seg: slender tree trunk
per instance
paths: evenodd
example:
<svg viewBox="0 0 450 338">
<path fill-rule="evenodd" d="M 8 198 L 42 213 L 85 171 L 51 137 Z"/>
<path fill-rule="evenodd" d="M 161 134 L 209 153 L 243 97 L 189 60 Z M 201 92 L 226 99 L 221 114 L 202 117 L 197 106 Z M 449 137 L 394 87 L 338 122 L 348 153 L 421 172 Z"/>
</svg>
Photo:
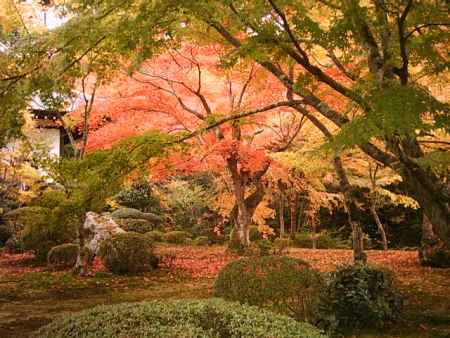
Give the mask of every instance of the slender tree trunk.
<svg viewBox="0 0 450 338">
<path fill-rule="evenodd" d="M 388 250 L 388 244 L 385 230 L 383 224 L 382 224 L 376 211 L 375 205 L 371 202 L 370 209 L 371 212 L 377 225 L 379 233 L 380 233 L 382 239 L 383 249 L 384 250 Z"/>
<path fill-rule="evenodd" d="M 313 249 L 317 249 L 317 225 L 315 221 L 311 219 L 312 233 L 312 245 Z"/>
<path fill-rule="evenodd" d="M 362 229 L 360 225 L 357 221 L 359 213 L 359 209 L 353 196 L 353 189 L 349 182 L 347 175 L 341 161 L 340 157 L 335 157 L 333 162 L 335 170 L 339 178 L 340 187 L 342 192 L 344 196 L 344 203 L 347 214 L 348 220 L 352 230 L 353 254 L 355 263 L 361 263 L 365 264 L 367 261 L 367 257 L 364 252 L 363 233 Z"/>
<path fill-rule="evenodd" d="M 294 238 L 297 231 L 297 227 L 298 209 L 298 197 L 296 192 L 294 192 L 292 197 L 290 201 L 290 238 Z"/>
<path fill-rule="evenodd" d="M 280 237 L 284 237 L 285 231 L 285 222 L 284 218 L 285 202 L 284 193 L 282 192 L 280 193 L 279 208 L 279 217 L 280 233 Z"/>
</svg>

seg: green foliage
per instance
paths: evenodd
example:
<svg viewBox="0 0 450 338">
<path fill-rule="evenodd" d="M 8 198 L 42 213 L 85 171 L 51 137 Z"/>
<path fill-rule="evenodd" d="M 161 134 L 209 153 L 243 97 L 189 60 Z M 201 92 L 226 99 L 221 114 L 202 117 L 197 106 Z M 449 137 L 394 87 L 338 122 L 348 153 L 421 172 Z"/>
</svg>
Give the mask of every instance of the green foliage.
<svg viewBox="0 0 450 338">
<path fill-rule="evenodd" d="M 293 241 L 289 238 L 275 238 L 273 242 L 274 253 L 280 255 L 286 254 L 289 248 L 293 246 Z"/>
<path fill-rule="evenodd" d="M 297 247 L 304 248 L 313 248 L 313 240 L 315 237 L 316 245 L 316 249 L 347 249 L 350 247 L 346 240 L 343 239 L 337 235 L 326 231 L 322 231 L 315 234 L 310 232 L 302 232 L 295 234 L 293 241 L 293 245 Z"/>
<path fill-rule="evenodd" d="M 153 254 L 152 247 L 152 242 L 144 235 L 130 232 L 126 233 L 117 234 L 110 239 L 106 240 L 101 244 L 100 255 L 103 259 L 105 265 L 108 270 L 116 274 L 120 274 L 137 273 L 150 271 L 158 267 L 158 258 Z"/>
<path fill-rule="evenodd" d="M 322 281 L 320 274 L 311 268 L 309 264 L 301 260 L 282 256 L 263 256 L 243 258 L 230 263 L 221 270 L 214 285 L 214 296 L 221 297 L 227 300 L 266 307 L 277 312 L 290 315 L 302 320 L 312 320 L 315 310 L 316 296 L 321 287 Z"/>
<path fill-rule="evenodd" d="M 264 239 L 263 238 L 261 232 L 260 233 L 257 226 L 250 226 L 249 231 L 249 238 L 251 242 Z"/>
<path fill-rule="evenodd" d="M 19 254 L 24 252 L 25 250 L 25 246 L 22 240 L 13 236 L 7 240 L 4 246 L 6 252 L 10 254 Z"/>
<path fill-rule="evenodd" d="M 321 295 L 321 301 L 319 307 L 319 311 L 322 325 L 330 329 L 350 327 L 382 327 L 398 320 L 401 312 L 403 300 L 401 295 L 394 285 L 392 274 L 386 271 L 363 265 L 352 265 L 350 266 L 344 266 L 331 274 Z"/>
<path fill-rule="evenodd" d="M 56 320 L 36 333 L 36 338 L 61 338 L 65 337 L 82 338 L 149 337 L 174 338 L 172 337 L 189 338 L 237 337 L 254 338 L 258 337 L 309 338 L 319 338 L 324 337 L 318 329 L 306 323 L 300 323 L 288 317 L 277 315 L 257 308 L 226 302 L 216 299 L 206 300 L 188 300 L 156 301 L 106 306 L 101 306 Z"/>
<path fill-rule="evenodd" d="M 48 253 L 47 258 L 47 262 L 49 266 L 56 268 L 62 268 L 73 267 L 75 264 L 77 259 L 79 247 L 77 244 L 68 243 L 53 247 Z"/>
<path fill-rule="evenodd" d="M 350 145 L 350 146 L 364 144 L 374 137 L 383 138 L 395 135 L 398 137 L 414 137 L 418 131 L 428 132 L 436 127 L 429 123 L 426 123 L 424 118 L 426 113 L 437 115 L 449 108 L 435 99 L 431 95 L 421 88 L 399 85 L 392 85 L 382 90 L 376 88 L 370 94 L 368 101 L 372 109 L 368 114 L 354 119 L 351 123 L 346 124 L 341 130 L 334 140 L 334 144 L 338 149 Z"/>
<path fill-rule="evenodd" d="M 123 230 L 133 232 L 140 233 L 142 234 L 147 233 L 153 230 L 154 226 L 152 223 L 147 220 L 143 219 L 119 219 L 117 222 Z"/>
<path fill-rule="evenodd" d="M 158 214 L 162 211 L 161 210 L 160 201 L 155 197 L 149 185 L 146 181 L 141 180 L 136 182 L 130 187 L 120 191 L 115 197 L 115 199 L 119 204 L 123 206 L 140 210 L 146 212 L 150 212 Z"/>
<path fill-rule="evenodd" d="M 255 247 L 256 245 L 257 250 L 257 254 L 261 256 L 265 256 L 269 255 L 273 253 L 273 246 L 272 242 L 267 239 L 259 239 L 254 242 Z"/>
<path fill-rule="evenodd" d="M 145 236 L 153 242 L 161 242 L 163 241 L 164 233 L 158 230 L 153 230 L 146 233 L 145 232 Z"/>
<path fill-rule="evenodd" d="M 183 231 L 171 231 L 166 233 L 162 236 L 162 240 L 165 242 L 173 244 L 184 244 L 189 239 L 191 235 L 187 232 Z"/>
<path fill-rule="evenodd" d="M 195 228 L 199 224 L 201 228 L 201 219 L 204 213 L 208 212 L 208 206 L 210 201 L 211 195 L 206 188 L 194 181 L 173 180 L 166 185 L 164 189 L 164 196 L 171 220 L 172 225 L 176 228 L 186 230 Z"/>
<path fill-rule="evenodd" d="M 42 206 L 35 206 L 27 208 L 22 213 L 20 209 L 15 209 L 16 220 L 21 223 L 24 227 L 20 234 L 26 249 L 34 251 L 38 260 L 42 262 L 46 261 L 48 253 L 52 247 L 65 243 L 74 241 L 77 236 L 77 232 L 80 222 L 75 215 L 76 211 L 71 208 L 67 199 L 64 195 L 57 191 L 48 191 L 34 203 L 38 203 Z M 60 198 L 58 200 L 54 197 Z"/>
<path fill-rule="evenodd" d="M 209 245 L 209 238 L 206 236 L 198 236 L 200 237 L 196 237 L 193 241 L 193 244 L 199 246 L 204 246 Z"/>
</svg>

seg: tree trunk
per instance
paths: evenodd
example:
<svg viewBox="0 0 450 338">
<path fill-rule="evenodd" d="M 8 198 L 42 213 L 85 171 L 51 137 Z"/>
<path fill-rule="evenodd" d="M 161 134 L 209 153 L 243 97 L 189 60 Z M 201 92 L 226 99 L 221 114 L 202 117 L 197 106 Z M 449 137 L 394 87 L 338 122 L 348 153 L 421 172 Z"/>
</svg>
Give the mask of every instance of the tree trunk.
<svg viewBox="0 0 450 338">
<path fill-rule="evenodd" d="M 450 212 L 448 192 L 448 188 L 440 186 L 438 179 L 433 173 L 425 170 L 413 164 L 408 163 L 402 173 L 402 177 L 407 187 L 409 194 L 415 198 L 419 204 L 423 212 L 424 216 L 423 225 L 426 235 L 422 240 L 421 247 L 419 251 L 419 255 L 422 265 L 437 267 L 450 267 Z"/>
<path fill-rule="evenodd" d="M 289 204 L 290 204 L 290 236 L 293 240 L 297 231 L 297 223 L 298 213 L 297 215 L 298 209 L 298 202 L 297 193 L 294 192 Z"/>
<path fill-rule="evenodd" d="M 367 257 L 364 251 L 363 237 L 363 233 L 362 229 L 360 225 L 357 221 L 359 213 L 359 209 L 353 196 L 353 188 L 350 184 L 348 178 L 341 161 L 340 157 L 335 157 L 333 164 L 336 172 L 338 176 L 341 190 L 344 196 L 344 205 L 347 213 L 348 221 L 351 227 L 352 231 L 353 253 L 355 263 L 360 263 L 365 264 L 367 261 Z"/>
<path fill-rule="evenodd" d="M 83 223 L 79 226 L 78 233 L 78 241 L 79 246 L 77 259 L 73 270 L 73 274 L 81 276 L 85 276 L 86 275 L 88 271 L 87 262 L 89 261 L 89 257 L 86 257 L 87 253 L 85 249 L 85 236 L 84 223 Z"/>
<path fill-rule="evenodd" d="M 385 230 L 383 224 L 382 224 L 376 211 L 375 205 L 371 201 L 370 210 L 371 212 L 373 217 L 374 217 L 376 223 L 380 234 L 382 239 L 383 249 L 384 250 L 388 250 L 388 244 Z"/>
<path fill-rule="evenodd" d="M 284 197 L 283 192 L 280 193 L 279 208 L 279 217 L 280 233 L 280 237 L 284 237 L 285 231 L 284 208 L 285 210 L 285 201 Z"/>
<path fill-rule="evenodd" d="M 422 236 L 421 247 L 419 250 L 419 259 L 422 265 L 425 266 L 444 268 L 450 267 L 450 248 L 447 243 L 446 243 L 436 236 L 433 230 L 433 225 L 428 217 L 425 212 L 423 215 L 422 228 Z"/>
</svg>

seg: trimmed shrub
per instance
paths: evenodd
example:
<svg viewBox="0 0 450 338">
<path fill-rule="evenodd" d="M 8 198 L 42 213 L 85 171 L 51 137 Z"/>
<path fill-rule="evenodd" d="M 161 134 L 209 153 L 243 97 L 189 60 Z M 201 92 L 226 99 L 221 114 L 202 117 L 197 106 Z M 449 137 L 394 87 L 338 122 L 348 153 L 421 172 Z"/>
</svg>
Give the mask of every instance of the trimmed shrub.
<svg viewBox="0 0 450 338">
<path fill-rule="evenodd" d="M 204 246 L 209 245 L 209 238 L 206 236 L 199 236 L 193 240 L 193 244 L 199 246 Z"/>
<path fill-rule="evenodd" d="M 123 230 L 131 232 L 135 232 L 139 233 L 144 234 L 154 229 L 154 227 L 153 223 L 147 220 L 143 219 L 118 219 L 117 222 Z"/>
<path fill-rule="evenodd" d="M 312 269 L 307 262 L 297 259 L 281 256 L 265 256 L 261 257 L 255 257 L 243 258 L 228 264 L 219 273 L 214 286 L 214 296 L 247 304 L 266 307 L 276 312 L 290 315 L 298 319 L 312 319 L 315 310 L 316 296 L 322 284 L 322 279 L 319 273 Z"/>
<path fill-rule="evenodd" d="M 171 231 L 164 234 L 162 239 L 165 242 L 173 244 L 185 244 L 190 237 L 190 234 L 184 231 Z"/>
<path fill-rule="evenodd" d="M 4 247 L 6 252 L 10 254 L 20 254 L 24 252 L 25 250 L 25 246 L 22 240 L 19 239 L 13 236 L 7 240 Z"/>
<path fill-rule="evenodd" d="M 158 263 L 157 257 L 153 254 L 151 241 L 144 235 L 131 232 L 117 234 L 110 239 L 103 242 L 100 248 L 100 255 L 104 260 L 105 265 L 108 270 L 116 274 L 136 273 L 150 271 L 157 267 Z"/>
<path fill-rule="evenodd" d="M 162 242 L 164 234 L 163 232 L 157 230 L 153 230 L 148 232 L 147 233 L 146 231 L 145 236 L 153 242 Z"/>
<path fill-rule="evenodd" d="M 161 217 L 155 214 L 146 212 L 143 212 L 137 209 L 129 208 L 120 208 L 111 213 L 111 217 L 114 219 L 142 219 L 146 220 L 150 222 L 160 222 L 162 221 Z"/>
<path fill-rule="evenodd" d="M 47 258 L 47 263 L 51 266 L 57 268 L 62 268 L 73 267 L 75 264 L 77 259 L 79 248 L 77 244 L 68 243 L 53 247 L 48 253 Z"/>
<path fill-rule="evenodd" d="M 79 220 L 70 208 L 65 205 L 63 200 L 59 193 L 46 193 L 42 198 L 41 202 L 45 207 L 34 206 L 17 209 L 7 214 L 9 221 L 20 229 L 23 225 L 23 229 L 19 233 L 20 237 L 23 241 L 26 250 L 31 250 L 35 253 L 37 261 L 46 262 L 48 252 L 52 247 L 72 241 L 76 239 Z M 55 198 L 61 198 L 61 205 L 54 205 Z"/>
<path fill-rule="evenodd" d="M 129 208 L 132 208 L 147 212 L 154 212 L 159 214 L 161 209 L 160 202 L 154 195 L 150 186 L 147 182 L 143 180 L 139 180 L 130 187 L 119 192 L 115 197 L 115 199 L 119 204 Z"/>
<path fill-rule="evenodd" d="M 278 255 L 282 255 L 287 253 L 289 249 L 289 247 L 293 246 L 293 242 L 291 239 L 287 238 L 276 238 L 273 243 L 274 253 Z"/>
<path fill-rule="evenodd" d="M 320 297 L 319 313 L 321 318 L 321 325 L 326 328 L 333 330 L 339 327 L 383 327 L 399 319 L 400 314 L 402 307 L 402 297 L 394 285 L 392 274 L 387 271 L 359 264 L 355 265 L 344 266 L 332 273 Z"/>
<path fill-rule="evenodd" d="M 318 329 L 307 323 L 301 323 L 287 317 L 271 313 L 257 308 L 226 302 L 216 299 L 201 300 L 151 301 L 147 302 L 118 304 L 109 306 L 100 306 L 58 319 L 38 331 L 34 336 L 38 338 L 111 338 L 138 337 L 185 338 L 250 337 L 305 338 L 326 338 Z"/>
<path fill-rule="evenodd" d="M 264 256 L 269 255 L 273 253 L 274 249 L 272 242 L 266 239 L 261 239 L 256 241 L 255 240 L 254 244 L 257 250 L 256 253 L 257 254 L 261 256 Z"/>
<path fill-rule="evenodd" d="M 344 249 L 349 248 L 349 242 L 341 238 L 326 231 L 322 231 L 315 234 L 310 232 L 304 232 L 295 234 L 293 241 L 293 243 L 296 247 L 305 248 L 313 248 L 313 239 L 315 236 L 316 246 L 317 249 Z M 351 241 L 350 246 L 351 248 Z"/>
<path fill-rule="evenodd" d="M 259 231 L 257 226 L 251 226 L 249 229 L 249 238 L 251 242 L 258 241 L 258 240 L 262 240 L 263 238 L 262 234 Z"/>
</svg>

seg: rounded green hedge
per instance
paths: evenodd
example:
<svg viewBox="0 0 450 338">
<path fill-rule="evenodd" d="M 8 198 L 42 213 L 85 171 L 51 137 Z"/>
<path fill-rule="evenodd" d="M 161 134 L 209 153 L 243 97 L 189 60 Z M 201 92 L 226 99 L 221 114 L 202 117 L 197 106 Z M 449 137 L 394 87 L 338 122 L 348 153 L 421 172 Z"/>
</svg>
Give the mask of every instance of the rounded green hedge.
<svg viewBox="0 0 450 338">
<path fill-rule="evenodd" d="M 147 233 L 146 231 L 145 236 L 153 242 L 161 242 L 163 239 L 164 233 L 161 231 L 157 230 L 153 230 L 148 232 Z"/>
<path fill-rule="evenodd" d="M 184 231 L 171 231 L 164 234 L 162 239 L 165 242 L 173 244 L 185 244 L 191 236 L 188 232 Z"/>
<path fill-rule="evenodd" d="M 158 259 L 153 253 L 151 240 L 144 235 L 131 232 L 117 234 L 110 239 L 106 240 L 101 244 L 100 251 L 100 255 L 103 259 L 105 265 L 108 270 L 114 273 L 119 274 L 136 273 L 149 271 L 158 266 Z"/>
<path fill-rule="evenodd" d="M 251 305 L 263 306 L 280 313 L 289 315 L 301 320 L 313 320 L 317 296 L 323 283 L 321 275 L 310 267 L 308 263 L 302 260 L 281 256 L 263 256 L 243 258 L 228 264 L 219 273 L 214 286 L 214 296 Z"/>
<path fill-rule="evenodd" d="M 73 267 L 75 264 L 77 259 L 79 248 L 78 244 L 68 243 L 53 247 L 48 253 L 47 257 L 47 261 L 48 265 L 56 268 L 60 268 Z"/>
<path fill-rule="evenodd" d="M 399 291 L 396 287 L 394 282 L 392 273 L 386 270 L 360 264 L 343 266 L 331 273 L 326 285 L 321 295 L 321 301 L 319 307 L 319 314 L 321 318 L 320 325 L 331 330 L 341 327 L 383 327 L 396 321 L 400 318 L 403 302 L 403 298 Z"/>
<path fill-rule="evenodd" d="M 196 300 L 155 301 L 136 303 L 128 303 L 109 306 L 101 306 L 59 319 L 42 328 L 36 333 L 35 338 L 124 338 L 129 337 L 138 338 L 142 337 L 177 338 L 257 337 L 288 338 L 325 338 L 318 329 L 309 324 L 298 322 L 290 318 L 262 310 L 258 308 L 231 303 L 216 299 Z"/>
</svg>

